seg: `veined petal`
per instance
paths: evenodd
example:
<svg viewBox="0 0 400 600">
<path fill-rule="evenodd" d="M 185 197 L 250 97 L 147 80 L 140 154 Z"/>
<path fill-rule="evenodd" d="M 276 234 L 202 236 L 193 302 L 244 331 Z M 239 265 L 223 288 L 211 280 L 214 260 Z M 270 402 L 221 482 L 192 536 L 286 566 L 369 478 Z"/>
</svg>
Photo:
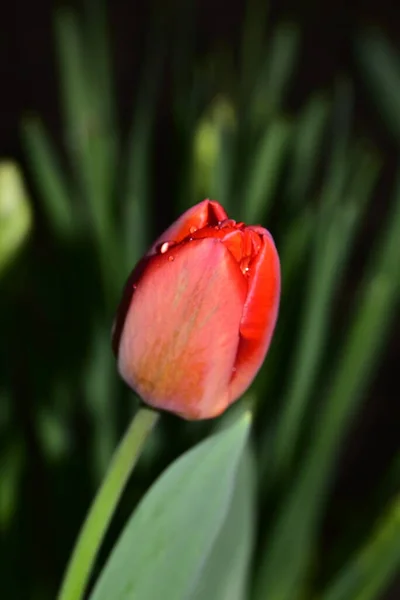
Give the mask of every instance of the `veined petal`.
<svg viewBox="0 0 400 600">
<path fill-rule="evenodd" d="M 249 271 L 248 292 L 240 325 L 240 339 L 235 366 L 235 371 L 230 384 L 230 403 L 238 398 L 245 390 L 258 371 L 263 361 L 269 346 L 278 315 L 280 292 L 280 266 L 278 254 L 272 237 L 267 230 L 262 230 L 262 245 L 259 253 L 252 263 Z M 261 228 L 258 228 L 257 233 L 261 233 Z"/>
<path fill-rule="evenodd" d="M 232 255 L 219 239 L 200 239 L 174 247 L 166 253 L 152 256 L 147 264 L 126 315 L 119 343 L 118 362 L 119 370 L 124 380 L 150 405 L 170 411 L 189 419 L 211 418 L 221 413 L 229 404 L 229 386 L 239 343 L 239 327 L 247 293 L 247 282 Z"/>
</svg>

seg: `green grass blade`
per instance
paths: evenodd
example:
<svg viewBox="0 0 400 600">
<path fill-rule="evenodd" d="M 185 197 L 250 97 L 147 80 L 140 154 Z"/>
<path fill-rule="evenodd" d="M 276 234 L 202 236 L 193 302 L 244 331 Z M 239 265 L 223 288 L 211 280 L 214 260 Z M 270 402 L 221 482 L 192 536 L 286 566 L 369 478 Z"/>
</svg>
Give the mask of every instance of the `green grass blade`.
<svg viewBox="0 0 400 600">
<path fill-rule="evenodd" d="M 99 160 L 100 169 L 97 175 L 101 177 L 105 196 L 110 202 L 116 173 L 117 159 L 118 137 L 115 101 L 113 73 L 109 40 L 107 6 L 105 0 L 86 0 L 85 38 L 87 39 L 87 67 L 91 77 L 91 84 L 88 92 L 94 115 L 96 142 L 101 153 Z"/>
<path fill-rule="evenodd" d="M 286 120 L 282 118 L 278 118 L 271 122 L 260 141 L 255 153 L 246 183 L 243 190 L 242 206 L 243 220 L 248 223 L 260 223 L 264 222 L 268 210 L 271 206 L 286 155 L 291 132 L 291 124 Z"/>
<path fill-rule="evenodd" d="M 265 45 L 265 33 L 268 9 L 268 2 L 257 0 L 248 0 L 246 3 L 246 10 L 243 28 L 243 34 L 241 48 L 241 84 L 240 88 L 243 92 L 244 96 L 243 101 L 247 102 L 248 91 L 253 89 L 260 67 Z"/>
<path fill-rule="evenodd" d="M 381 596 L 387 586 L 396 575 L 400 566 L 400 497 L 397 497 L 385 514 L 379 521 L 370 537 L 365 544 L 345 566 L 321 597 L 321 600 L 375 600 Z"/>
<path fill-rule="evenodd" d="M 354 173 L 350 189 L 346 193 L 347 201 L 343 203 L 338 195 L 335 199 L 330 186 L 326 189 L 325 201 L 321 207 L 319 223 L 316 228 L 310 277 L 308 284 L 307 299 L 302 317 L 300 333 L 297 340 L 297 351 L 294 358 L 294 364 L 290 379 L 289 388 L 278 425 L 276 447 L 276 472 L 281 475 L 286 472 L 293 458 L 310 396 L 318 371 L 329 332 L 333 299 L 355 238 L 356 229 L 363 214 L 363 210 L 376 182 L 380 164 L 368 154 L 362 153 L 353 169 Z M 330 203 L 334 197 L 336 204 L 332 212 Z"/>
<path fill-rule="evenodd" d="M 357 50 L 358 58 L 366 79 L 367 83 L 382 117 L 385 121 L 389 131 L 394 136 L 397 141 L 400 141 L 400 113 L 399 109 L 400 101 L 400 58 L 392 45 L 378 32 L 373 30 L 371 31 L 365 31 L 359 36 L 357 44 Z"/>
<path fill-rule="evenodd" d="M 193 203 L 199 202 L 202 198 L 210 198 L 217 199 L 224 207 L 228 214 L 231 214 L 231 191 L 233 161 L 236 131 L 236 114 L 234 106 L 229 100 L 222 97 L 217 97 L 200 120 L 194 133 L 193 142 Z"/>
<path fill-rule="evenodd" d="M 36 119 L 26 119 L 23 123 L 22 132 L 23 140 L 34 179 L 49 223 L 57 234 L 63 237 L 71 235 L 77 226 L 76 219 L 74 223 L 74 212 L 72 202 L 72 195 L 69 189 L 69 183 L 65 178 L 64 173 L 57 160 L 56 152 L 40 120 Z"/>
<path fill-rule="evenodd" d="M 96 115 L 96 105 L 92 100 L 92 76 L 87 67 L 87 58 L 83 41 L 82 29 L 73 11 L 69 9 L 61 9 L 56 14 L 55 26 L 61 83 L 61 96 L 63 104 L 67 143 L 70 159 L 81 196 L 85 201 L 89 209 L 94 235 L 102 255 L 106 255 L 106 248 L 111 237 L 107 234 L 111 223 L 107 213 L 107 189 L 104 177 L 107 167 L 104 163 L 104 142 L 98 134 L 98 115 Z"/>
<path fill-rule="evenodd" d="M 294 126 L 292 157 L 291 159 L 292 167 L 288 181 L 287 192 L 288 198 L 291 204 L 296 205 L 306 200 L 306 196 L 309 192 L 311 183 L 316 174 L 319 161 L 322 144 L 322 139 L 325 132 L 328 118 L 329 103 L 324 97 L 319 94 L 311 98 L 300 114 L 298 119 Z"/>
<path fill-rule="evenodd" d="M 131 270 L 134 263 L 139 259 L 150 243 L 152 233 L 151 228 L 151 143 L 156 120 L 156 113 L 158 94 L 162 79 L 162 67 L 164 63 L 165 43 L 159 22 L 156 18 L 153 29 L 149 34 L 146 58 L 142 78 L 139 84 L 137 103 L 129 133 L 126 152 L 126 159 L 123 165 L 121 196 L 123 200 L 123 213 L 122 230 L 124 242 L 124 261 L 127 271 Z"/>
<path fill-rule="evenodd" d="M 260 68 L 260 73 L 253 97 L 252 96 L 249 112 L 253 123 L 265 122 L 265 119 L 269 117 L 282 107 L 285 95 L 293 73 L 298 55 L 298 49 L 300 37 L 298 29 L 293 23 L 285 23 L 277 26 L 272 35 L 271 42 L 266 55 L 264 66 Z"/>
<path fill-rule="evenodd" d="M 348 429 L 352 417 L 359 405 L 364 391 L 373 374 L 389 331 L 391 321 L 400 296 L 400 282 L 398 276 L 398 267 L 400 259 L 398 240 L 400 235 L 400 187 L 399 183 L 387 227 L 384 232 L 376 253 L 372 258 L 370 268 L 360 296 L 356 304 L 357 308 L 331 384 L 323 401 L 319 418 L 301 469 L 284 504 L 270 538 L 266 542 L 256 584 L 256 600 L 261 600 L 269 595 L 272 600 L 291 600 L 299 592 L 307 570 L 315 540 L 316 531 L 320 518 L 327 486 L 330 480 L 339 444 Z M 285 571 L 285 577 L 280 576 Z"/>
</svg>

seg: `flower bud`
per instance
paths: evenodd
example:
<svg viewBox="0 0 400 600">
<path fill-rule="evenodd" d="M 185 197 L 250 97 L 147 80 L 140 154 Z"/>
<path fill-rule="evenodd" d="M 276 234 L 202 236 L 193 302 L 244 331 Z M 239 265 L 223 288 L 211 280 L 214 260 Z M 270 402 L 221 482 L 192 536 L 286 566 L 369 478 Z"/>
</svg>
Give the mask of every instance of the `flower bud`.
<svg viewBox="0 0 400 600">
<path fill-rule="evenodd" d="M 160 237 L 134 269 L 126 285 L 113 328 L 113 345 L 121 377 L 148 404 L 156 408 L 172 412 L 190 420 L 205 419 L 217 416 L 246 391 L 260 368 L 269 347 L 277 317 L 280 293 L 280 268 L 278 255 L 270 232 L 259 226 L 248 226 L 228 218 L 222 206 L 215 201 L 205 200 L 187 211 Z"/>
</svg>

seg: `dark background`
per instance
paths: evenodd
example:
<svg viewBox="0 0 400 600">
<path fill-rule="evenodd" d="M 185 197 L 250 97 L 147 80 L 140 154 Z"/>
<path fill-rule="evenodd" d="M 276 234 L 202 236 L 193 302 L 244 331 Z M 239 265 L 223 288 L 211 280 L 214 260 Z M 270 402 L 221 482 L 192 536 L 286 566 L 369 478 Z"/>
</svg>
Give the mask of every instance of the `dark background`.
<svg viewBox="0 0 400 600">
<path fill-rule="evenodd" d="M 379 148 L 384 160 L 383 172 L 355 254 L 353 269 L 349 269 L 347 288 L 350 293 L 358 276 L 359 263 L 386 212 L 389 190 L 393 182 L 396 163 L 396 146 L 366 90 L 355 63 L 353 46 L 354 38 L 362 24 L 374 25 L 383 31 L 399 49 L 400 7 L 396 2 L 361 1 L 357 2 L 335 1 L 322 2 L 302 0 L 270 3 L 269 26 L 283 19 L 291 20 L 301 25 L 303 35 L 300 64 L 288 96 L 287 111 L 295 111 L 312 90 L 330 88 L 338 75 L 349 73 L 354 83 L 354 118 L 356 131 L 367 137 Z M 20 140 L 20 122 L 25 113 L 39 113 L 60 145 L 61 129 L 52 21 L 54 2 L 39 0 L 32 2 L 17 0 L 2 4 L 0 23 L 0 156 L 14 159 L 26 167 L 25 155 Z M 400 418 L 398 372 L 400 353 L 400 321 L 398 317 L 380 369 L 370 390 L 362 414 L 355 422 L 342 455 L 340 468 L 323 533 L 324 542 L 328 545 L 335 536 L 336 521 L 346 508 L 361 505 L 374 493 L 374 483 L 398 448 Z M 132 103 L 138 83 L 151 9 L 148 2 L 132 0 L 110 2 L 109 12 L 120 124 L 122 131 L 130 119 Z M 196 51 L 200 58 L 217 45 L 225 44 L 234 47 L 238 44 L 244 11 L 244 0 L 198 0 Z M 177 155 L 175 149 L 177 142 L 171 115 L 167 68 L 157 119 L 157 149 L 154 158 L 158 166 L 155 198 L 160 230 L 168 223 L 173 205 L 171 175 Z M 173 36 L 172 22 L 179 19 L 179 10 L 173 1 L 162 4 L 165 11 L 165 26 Z M 46 232 L 41 226 L 39 209 L 34 244 L 41 246 Z M 400 598 L 399 584 L 386 598 Z M 32 199 L 37 204 L 34 190 L 28 178 Z M 24 425 L 29 436 L 29 422 Z M 22 422 L 30 419 L 22 414 Z"/>
</svg>

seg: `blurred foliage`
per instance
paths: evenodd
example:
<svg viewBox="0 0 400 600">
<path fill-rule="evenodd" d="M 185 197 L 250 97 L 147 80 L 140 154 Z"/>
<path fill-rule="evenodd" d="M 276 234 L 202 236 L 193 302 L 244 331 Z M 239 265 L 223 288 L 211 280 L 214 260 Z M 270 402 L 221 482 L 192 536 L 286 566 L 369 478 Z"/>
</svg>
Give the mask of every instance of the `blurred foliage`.
<svg viewBox="0 0 400 600">
<path fill-rule="evenodd" d="M 320 552 L 320 530 L 339 456 L 354 417 L 360 410 L 385 348 L 400 296 L 400 179 L 394 185 L 386 218 L 365 257 L 348 309 L 336 310 L 364 219 L 375 196 L 383 162 L 379 150 L 354 134 L 352 81 L 344 76 L 322 93 L 316 89 L 295 113 L 285 111 L 285 97 L 295 75 L 302 31 L 293 23 L 280 24 L 265 38 L 264 3 L 249 0 L 238 62 L 227 50 L 198 62 L 193 47 L 194 9 L 189 1 L 172 35 L 163 24 L 162 11 L 156 11 L 148 31 L 147 49 L 129 131 L 120 132 L 104 3 L 88 2 L 84 15 L 65 8 L 56 12 L 55 28 L 64 128 L 64 145 L 57 148 L 40 117 L 24 119 L 22 135 L 38 205 L 39 223 L 26 246 L 32 223 L 32 208 L 19 170 L 12 162 L 0 165 L 0 272 L 2 291 L 0 408 L 1 452 L 0 525 L 2 532 L 3 589 L 7 598 L 53 598 L 75 537 L 116 443 L 136 408 L 136 402 L 117 377 L 109 342 L 113 315 L 125 277 L 156 234 L 158 208 L 153 195 L 157 172 L 153 159 L 156 120 L 166 58 L 172 66 L 171 106 L 175 136 L 179 141 L 172 216 L 205 197 L 217 198 L 235 219 L 266 224 L 276 239 L 282 261 L 283 283 L 281 312 L 272 348 L 251 391 L 255 411 L 251 445 L 235 458 L 239 465 L 229 494 L 221 500 L 215 542 L 204 544 L 203 577 L 192 598 L 276 600 L 379 600 L 400 566 L 399 461 L 397 456 L 371 513 L 361 510 L 351 516 L 361 526 L 349 533 L 343 523 L 342 539 L 328 554 Z M 146 449 L 120 507 L 100 558 L 97 575 L 129 514 L 157 476 L 174 459 L 231 417 L 229 412 L 216 423 L 188 424 L 166 414 Z M 400 60 L 378 32 L 362 31 L 355 48 L 359 67 L 378 109 L 398 144 L 400 121 Z M 200 494 L 187 453 L 187 503 L 181 507 L 188 547 L 176 545 L 189 565 L 196 538 L 189 529 L 201 530 L 210 514 L 196 513 L 190 494 Z M 136 531 L 133 516 L 134 545 L 151 538 L 151 523 Z M 218 457 L 209 464 L 216 470 L 201 493 L 210 494 L 218 480 Z"/>
</svg>

